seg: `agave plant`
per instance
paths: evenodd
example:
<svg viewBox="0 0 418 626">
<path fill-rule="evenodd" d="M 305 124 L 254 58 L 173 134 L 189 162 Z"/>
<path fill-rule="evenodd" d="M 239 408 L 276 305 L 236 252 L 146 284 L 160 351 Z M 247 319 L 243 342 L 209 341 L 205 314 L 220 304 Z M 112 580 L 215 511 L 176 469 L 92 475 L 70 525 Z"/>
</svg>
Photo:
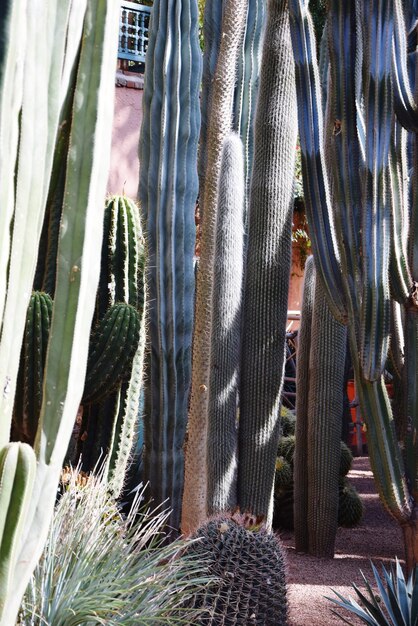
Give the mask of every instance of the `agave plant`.
<svg viewBox="0 0 418 626">
<path fill-rule="evenodd" d="M 177 541 L 164 546 L 162 529 L 170 512 L 150 510 L 142 505 L 143 492 L 139 490 L 127 515 L 123 516 L 109 494 L 103 474 L 87 477 L 73 469 L 65 473 L 63 492 L 56 507 L 48 540 L 41 559 L 33 575 L 23 600 L 19 616 L 19 626 L 71 626 L 93 624 L 112 626 L 191 624 L 196 614 L 184 608 L 186 599 L 208 582 L 202 576 L 202 564 L 183 554 L 183 549 L 191 542 Z"/>
<path fill-rule="evenodd" d="M 382 565 L 382 576 L 380 576 L 375 566 L 371 564 L 378 592 L 374 591 L 365 575 L 361 572 L 369 598 L 353 583 L 351 583 L 361 603 L 350 597 L 346 598 L 334 590 L 333 591 L 339 599 L 329 598 L 332 602 L 358 616 L 362 621 L 370 626 L 416 626 L 418 622 L 418 586 L 417 567 L 406 581 L 398 559 L 396 559 L 395 568 L 391 567 L 389 571 Z M 333 611 L 344 623 L 351 624 L 347 619 L 335 611 Z"/>
</svg>

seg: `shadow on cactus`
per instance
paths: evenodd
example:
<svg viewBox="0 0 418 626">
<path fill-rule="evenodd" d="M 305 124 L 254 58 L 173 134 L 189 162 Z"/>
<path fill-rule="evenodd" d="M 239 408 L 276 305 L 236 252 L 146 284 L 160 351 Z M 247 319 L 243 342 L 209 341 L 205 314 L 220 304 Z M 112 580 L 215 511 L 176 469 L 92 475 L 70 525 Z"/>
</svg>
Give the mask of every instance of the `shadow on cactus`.
<svg viewBox="0 0 418 626">
<path fill-rule="evenodd" d="M 415 626 L 418 622 L 418 596 L 417 569 L 406 580 L 398 559 L 396 558 L 395 567 L 391 566 L 389 571 L 382 565 L 382 577 L 378 572 L 375 566 L 371 564 L 375 580 L 373 584 L 377 587 L 377 592 L 372 587 L 369 581 L 361 571 L 361 573 L 368 596 L 352 582 L 352 586 L 360 602 L 350 597 L 346 598 L 339 593 L 332 589 L 338 599 L 327 597 L 331 602 L 357 616 L 363 622 L 371 626 Z M 351 622 L 333 609 L 332 612 L 349 625 Z"/>
</svg>

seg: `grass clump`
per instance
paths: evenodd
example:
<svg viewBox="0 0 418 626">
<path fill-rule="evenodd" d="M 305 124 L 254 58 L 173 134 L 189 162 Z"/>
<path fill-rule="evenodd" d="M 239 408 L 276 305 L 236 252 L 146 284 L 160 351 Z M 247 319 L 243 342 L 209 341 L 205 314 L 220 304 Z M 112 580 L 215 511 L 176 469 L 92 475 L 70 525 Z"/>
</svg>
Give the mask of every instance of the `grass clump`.
<svg viewBox="0 0 418 626">
<path fill-rule="evenodd" d="M 142 493 L 138 492 L 128 514 L 124 516 L 108 492 L 107 484 L 102 475 L 83 477 L 76 471 L 69 471 L 63 493 L 57 504 L 45 549 L 26 592 L 20 611 L 18 626 L 94 626 L 99 624 L 132 626 L 151 625 L 192 624 L 196 615 L 185 608 L 188 598 L 208 582 L 203 576 L 205 565 L 182 553 L 191 541 L 178 540 L 168 545 L 164 544 L 163 528 L 169 512 L 152 511 L 142 505 Z"/>
</svg>

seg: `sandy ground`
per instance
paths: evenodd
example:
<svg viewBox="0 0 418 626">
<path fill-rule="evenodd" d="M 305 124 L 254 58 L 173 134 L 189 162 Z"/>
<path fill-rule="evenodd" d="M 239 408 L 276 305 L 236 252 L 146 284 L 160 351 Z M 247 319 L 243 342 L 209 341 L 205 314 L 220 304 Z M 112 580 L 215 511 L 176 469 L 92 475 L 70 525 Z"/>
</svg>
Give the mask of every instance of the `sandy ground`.
<svg viewBox="0 0 418 626">
<path fill-rule="evenodd" d="M 282 533 L 281 540 L 286 547 L 288 560 L 289 626 L 325 626 L 344 623 L 331 612 L 333 604 L 323 596 L 332 596 L 331 586 L 344 595 L 355 595 L 350 582 L 355 582 L 360 587 L 364 587 L 359 569 L 363 571 L 369 580 L 374 580 L 370 565 L 370 558 L 380 571 L 380 563 L 388 563 L 396 556 L 403 560 L 403 549 L 402 534 L 398 526 L 383 509 L 375 490 L 372 475 L 367 457 L 354 458 L 353 468 L 349 475 L 351 481 L 361 495 L 365 510 L 361 524 L 355 529 L 338 529 L 336 545 L 336 554 L 334 559 L 319 559 L 295 552 L 293 535 L 289 533 Z M 353 625 L 362 624 L 360 620 L 348 613 L 343 612 Z"/>
</svg>

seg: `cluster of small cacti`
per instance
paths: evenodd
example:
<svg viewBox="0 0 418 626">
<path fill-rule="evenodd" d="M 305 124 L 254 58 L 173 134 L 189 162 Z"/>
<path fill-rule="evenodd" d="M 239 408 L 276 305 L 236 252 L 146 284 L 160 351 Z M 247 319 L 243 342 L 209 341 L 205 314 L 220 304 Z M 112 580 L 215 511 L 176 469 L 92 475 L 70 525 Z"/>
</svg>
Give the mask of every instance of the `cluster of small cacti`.
<svg viewBox="0 0 418 626">
<path fill-rule="evenodd" d="M 295 445 L 295 429 L 296 423 L 295 416 L 289 408 L 281 407 L 283 435 L 279 443 L 276 464 L 274 502 L 274 510 L 273 527 L 292 530 L 294 522 L 293 516 L 294 502 L 293 467 L 293 460 Z M 351 451 L 345 443 L 341 440 L 341 448 L 339 478 L 338 526 L 353 527 L 359 524 L 363 513 L 363 506 L 360 498 L 356 490 L 347 477 L 353 458 Z"/>
<path fill-rule="evenodd" d="M 283 550 L 277 537 L 262 530 L 247 530 L 239 523 L 228 517 L 219 517 L 209 521 L 195 533 L 196 541 L 188 548 L 187 553 L 195 556 L 207 570 L 207 575 L 216 579 L 206 587 L 197 591 L 192 604 L 197 608 L 207 607 L 207 612 L 197 619 L 194 623 L 209 626 L 284 626 L 287 622 L 287 606 L 285 576 L 285 567 Z"/>
</svg>

